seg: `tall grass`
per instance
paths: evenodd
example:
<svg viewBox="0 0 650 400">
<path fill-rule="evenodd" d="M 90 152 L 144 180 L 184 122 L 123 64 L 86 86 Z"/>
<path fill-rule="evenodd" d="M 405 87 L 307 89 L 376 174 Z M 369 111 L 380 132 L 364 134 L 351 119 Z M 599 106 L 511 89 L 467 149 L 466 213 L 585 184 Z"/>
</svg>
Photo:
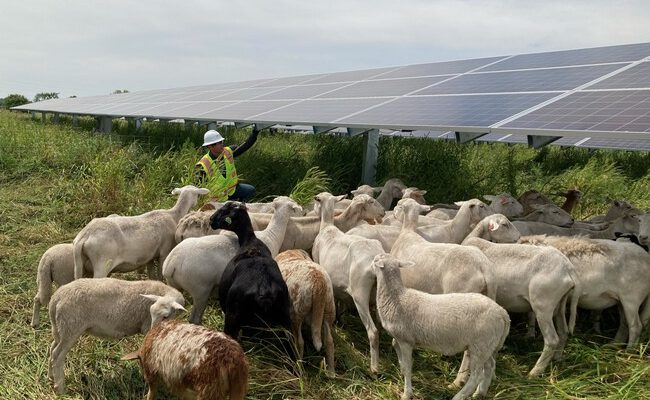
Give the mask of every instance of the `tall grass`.
<svg viewBox="0 0 650 400">
<path fill-rule="evenodd" d="M 62 125 L 44 124 L 25 115 L 1 111 L 0 116 L 0 399 L 55 399 L 47 374 L 47 351 L 51 338 L 45 311 L 41 309 L 42 327 L 35 332 L 29 325 L 38 259 L 50 245 L 71 241 L 79 230 L 93 217 L 116 213 L 132 216 L 155 208 L 170 207 L 175 201 L 170 189 L 191 182 L 194 164 L 200 156 L 201 129 L 170 124 L 145 125 L 146 138 L 132 128 L 116 125 L 116 136 L 92 133 L 93 121 L 85 119 L 74 129 L 66 119 Z M 426 189 L 429 202 L 442 202 L 508 191 L 516 195 L 531 187 L 547 191 L 577 185 L 585 192 L 583 215 L 605 210 L 605 196 L 624 197 L 646 209 L 650 186 L 648 154 L 549 148 L 541 151 L 499 144 L 458 145 L 452 142 L 393 138 L 380 140 L 378 182 L 400 176 L 407 184 Z M 616 329 L 616 318 L 607 326 L 603 337 L 594 334 L 582 318 L 576 335 L 570 338 L 564 361 L 554 363 L 545 377 L 533 379 L 524 377 L 541 352 L 542 341 L 525 339 L 522 319 L 514 314 L 511 334 L 497 360 L 497 377 L 488 394 L 498 399 L 650 399 L 649 332 L 645 330 L 640 344 L 631 352 L 608 344 Z M 328 380 L 322 372 L 320 355 L 307 345 L 305 362 L 298 367 L 286 364 L 275 351 L 248 343 L 245 347 L 251 364 L 250 399 L 396 399 L 402 391 L 402 380 L 388 334 L 380 332 L 381 373 L 375 377 L 369 371 L 368 343 L 364 328 L 355 313 L 344 313 L 334 332 L 337 378 Z M 360 184 L 363 139 L 263 132 L 254 147 L 237 159 L 237 168 L 258 190 L 258 198 L 292 193 L 301 202 L 326 187 L 338 195 Z M 67 357 L 66 382 L 74 399 L 140 399 L 147 392 L 137 365 L 119 361 L 120 356 L 139 347 L 141 335 L 116 341 L 83 336 Z M 446 357 L 427 351 L 414 352 L 414 399 L 450 398 L 454 393 L 445 386 L 452 381 L 460 363 L 460 356 Z M 216 303 L 209 305 L 204 320 L 205 325 L 221 330 L 224 324 Z M 227 143 L 242 143 L 250 132 L 245 130 L 224 129 Z M 131 279 L 145 277 L 132 273 L 122 276 Z"/>
</svg>

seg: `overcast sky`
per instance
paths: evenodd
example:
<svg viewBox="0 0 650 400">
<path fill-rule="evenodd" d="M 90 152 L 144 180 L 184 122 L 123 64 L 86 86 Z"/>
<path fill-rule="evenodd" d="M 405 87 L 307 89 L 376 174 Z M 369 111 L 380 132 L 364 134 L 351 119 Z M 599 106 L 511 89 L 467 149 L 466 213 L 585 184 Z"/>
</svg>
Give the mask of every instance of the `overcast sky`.
<svg viewBox="0 0 650 400">
<path fill-rule="evenodd" d="M 629 1 L 574 0 L 548 1 L 500 0 L 496 1 L 377 0 L 373 1 L 331 0 L 324 1 L 274 0 L 223 1 L 219 0 L 153 1 L 24 0 L 1 2 L 0 22 L 3 34 L 0 43 L 0 98 L 15 92 L 31 98 L 38 92 L 59 92 L 61 97 L 109 94 L 118 88 L 133 91 L 359 69 L 481 57 L 644 42 L 650 42 L 650 4 L 647 0 Z"/>
</svg>

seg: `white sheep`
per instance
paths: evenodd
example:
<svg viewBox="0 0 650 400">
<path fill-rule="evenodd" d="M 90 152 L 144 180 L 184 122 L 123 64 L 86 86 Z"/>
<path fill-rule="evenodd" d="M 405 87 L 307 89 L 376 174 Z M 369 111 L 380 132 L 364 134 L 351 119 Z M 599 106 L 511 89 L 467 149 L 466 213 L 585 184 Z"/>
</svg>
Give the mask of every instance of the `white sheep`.
<svg viewBox="0 0 650 400">
<path fill-rule="evenodd" d="M 168 283 L 175 288 L 185 290 L 194 299 L 189 321 L 196 324 L 200 324 L 211 293 L 219 283 L 222 275 L 228 263 L 236 254 L 239 248 L 238 240 L 235 234 L 230 231 L 222 234 L 186 239 L 181 242 L 172 250 L 162 266 L 162 273 Z M 291 216 L 303 214 L 302 208 L 289 198 L 284 196 L 280 196 L 273 199 L 273 204 L 276 209 L 269 224 L 265 230 L 256 233 L 259 239 L 263 241 L 273 255 L 277 255 L 283 242 L 288 222 Z"/>
<path fill-rule="evenodd" d="M 371 266 L 376 276 L 377 287 L 376 298 L 377 309 L 382 325 L 393 338 L 393 346 L 396 351 L 405 382 L 402 400 L 409 400 L 413 391 L 411 379 L 412 371 L 412 350 L 416 347 L 424 347 L 445 355 L 450 355 L 465 352 L 469 360 L 469 379 L 462 389 L 454 396 L 452 400 L 463 400 L 473 393 L 476 397 L 485 395 L 495 374 L 495 356 L 502 347 L 509 332 L 510 320 L 506 311 L 492 300 L 482 295 L 473 293 L 430 294 L 411 289 L 405 287 L 400 276 L 400 266 L 406 266 L 402 273 L 407 270 L 410 263 L 406 263 L 391 256 L 382 254 L 375 257 Z"/>
<path fill-rule="evenodd" d="M 575 323 L 578 298 L 582 292 L 581 285 L 573 265 L 561 252 L 551 247 L 545 248 L 519 244 L 496 244 L 478 237 L 472 237 L 462 241 L 464 245 L 474 246 L 481 250 L 493 263 L 492 275 L 497 285 L 497 303 L 510 312 L 534 312 L 544 339 L 544 348 L 529 376 L 537 376 L 543 373 L 553 357 L 560 359 L 567 337 L 567 333 L 573 333 Z M 570 321 L 567 327 L 565 313 L 567 301 L 570 296 Z M 493 224 L 492 231 L 497 231 L 501 226 Z"/>
<path fill-rule="evenodd" d="M 289 290 L 291 305 L 292 332 L 297 341 L 298 353 L 302 359 L 304 348 L 304 340 L 302 334 L 302 324 L 304 320 L 310 328 L 312 340 L 315 349 L 319 352 L 324 342 L 326 357 L 326 364 L 328 375 L 334 376 L 334 345 L 332 337 L 333 325 L 335 317 L 335 305 L 332 284 L 328 274 L 321 266 L 314 262 L 304 250 L 288 250 L 278 254 L 275 258 Z"/>
<path fill-rule="evenodd" d="M 156 399 L 157 386 L 162 382 L 171 393 L 182 398 L 243 400 L 248 386 L 249 366 L 241 346 L 233 339 L 224 333 L 211 330 L 201 326 L 171 320 L 157 323 L 146 334 L 142 345 L 138 351 L 122 356 L 122 360 L 138 360 L 143 371 L 143 375 L 148 387 L 147 400 Z"/>
<path fill-rule="evenodd" d="M 603 230 L 592 230 L 569 227 L 562 227 L 542 222 L 526 221 L 512 221 L 520 232 L 522 236 L 537 235 L 544 234 L 562 236 L 574 236 L 578 235 L 602 239 L 615 239 L 615 232 L 628 233 L 632 233 L 636 234 L 639 230 L 639 219 L 637 214 L 626 214 L 610 222 L 607 228 Z"/>
<path fill-rule="evenodd" d="M 52 326 L 53 341 L 50 348 L 48 375 L 54 382 L 54 390 L 60 394 L 65 392 L 64 364 L 66 355 L 80 336 L 87 334 L 100 337 L 117 338 L 146 332 L 160 320 L 171 317 L 179 310 L 184 310 L 184 297 L 177 290 L 158 281 L 127 281 L 110 278 L 87 279 L 82 277 L 59 288 L 53 295 L 49 305 L 49 314 Z"/>
<path fill-rule="evenodd" d="M 377 327 L 372 319 L 370 311 L 371 292 L 375 284 L 374 276 L 369 268 L 374 256 L 383 252 L 383 248 L 378 241 L 357 236 L 347 235 L 340 230 L 334 223 L 334 203 L 345 196 L 334 196 L 328 193 L 320 193 L 315 198 L 315 209 L 320 215 L 321 220 L 319 232 L 314 241 L 312 253 L 314 260 L 326 270 L 331 279 L 335 298 L 347 301 L 351 296 L 367 333 L 370 347 L 370 363 L 372 372 L 377 372 L 379 365 L 379 339 Z M 354 201 L 363 196 L 373 199 L 366 195 L 359 195 Z"/>
<path fill-rule="evenodd" d="M 198 196 L 209 193 L 208 189 L 188 185 L 181 188 L 175 188 L 171 193 L 179 195 L 177 202 L 171 209 L 164 209 L 154 210 L 138 216 L 119 216 L 107 218 L 95 218 L 78 233 L 74 240 L 75 279 L 81 278 L 85 262 L 92 271 L 95 278 L 107 277 L 110 272 L 129 272 L 156 259 L 161 267 L 168 254 L 175 245 L 174 233 L 181 217 L 197 204 Z"/>
<path fill-rule="evenodd" d="M 650 307 L 645 307 L 639 316 L 639 310 L 642 304 L 650 302 L 650 255 L 638 245 L 630 242 L 620 242 L 611 240 L 591 239 L 584 237 L 541 236 L 522 237 L 519 242 L 541 246 L 551 246 L 562 252 L 571 262 L 582 285 L 582 291 L 579 301 L 579 307 L 590 310 L 602 310 L 617 304 L 622 308 L 621 323 L 615 338 L 615 342 L 624 342 L 627 336 L 627 348 L 631 348 L 638 342 L 643 325 L 647 323 L 650 316 Z"/>
</svg>

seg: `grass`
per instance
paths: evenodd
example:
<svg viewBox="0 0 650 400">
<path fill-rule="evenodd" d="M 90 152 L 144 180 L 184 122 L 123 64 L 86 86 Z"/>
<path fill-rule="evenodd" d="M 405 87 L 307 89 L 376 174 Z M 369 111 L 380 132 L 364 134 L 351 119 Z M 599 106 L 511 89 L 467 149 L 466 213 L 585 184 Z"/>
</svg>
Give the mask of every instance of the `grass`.
<svg viewBox="0 0 650 400">
<path fill-rule="evenodd" d="M 116 213 L 131 215 L 174 204 L 171 188 L 187 183 L 199 155 L 196 129 L 159 125 L 146 126 L 152 136 L 142 141 L 143 132 L 129 136 L 128 127 L 115 129 L 123 136 L 95 135 L 89 129 L 93 121 L 81 121 L 81 128 L 72 128 L 66 120 L 62 126 L 30 120 L 29 116 L 1 111 L 0 116 L 0 399 L 51 399 L 56 398 L 47 379 L 47 350 L 52 339 L 46 311 L 41 309 L 41 329 L 32 330 L 30 323 L 37 262 L 45 250 L 56 243 L 69 242 L 91 218 Z M 471 145 L 392 138 L 380 141 L 379 182 L 397 175 L 408 184 L 426 189 L 429 202 L 442 202 L 508 190 L 517 195 L 532 186 L 548 191 L 577 183 L 586 193 L 581 213 L 603 212 L 605 196 L 625 197 L 644 209 L 649 207 L 648 153 L 594 152 L 569 149 L 533 150 L 507 145 Z M 542 348 L 541 339 L 531 340 L 524 338 L 523 318 L 514 315 L 511 334 L 497 360 L 497 378 L 490 387 L 489 397 L 501 399 L 650 399 L 650 336 L 647 328 L 639 345 L 629 352 L 608 343 L 615 331 L 616 319 L 610 315 L 603 337 L 591 333 L 584 318 L 580 318 L 576 335 L 570 338 L 563 362 L 555 362 L 544 377 L 527 380 L 526 373 L 534 364 Z M 244 344 L 251 364 L 250 399 L 396 399 L 402 391 L 402 380 L 388 334 L 380 332 L 380 374 L 370 374 L 366 332 L 355 313 L 345 313 L 334 331 L 337 378 L 328 379 L 319 367 L 322 358 L 307 345 L 305 363 L 299 367 L 288 365 L 277 351 L 250 343 Z M 362 140 L 314 136 L 263 133 L 255 146 L 237 161 L 237 168 L 257 187 L 259 199 L 275 194 L 288 195 L 293 190 L 306 198 L 323 184 L 337 194 L 359 185 Z M 138 366 L 118 359 L 138 347 L 143 337 L 139 335 L 116 341 L 83 336 L 66 358 L 66 380 L 71 399 L 141 399 L 147 391 Z M 455 393 L 447 388 L 460 364 L 460 356 L 446 357 L 420 349 L 414 353 L 414 399 L 448 399 Z M 218 330 L 224 326 L 218 306 L 213 303 L 206 309 L 205 325 Z M 243 142 L 248 132 L 231 130 L 225 133 L 228 142 Z M 156 138 L 164 136 L 165 128 L 177 133 L 177 141 L 170 139 L 164 147 Z M 145 279 L 144 275 L 133 273 L 118 276 L 127 279 Z M 295 186 L 307 176 L 306 183 Z"/>
</svg>

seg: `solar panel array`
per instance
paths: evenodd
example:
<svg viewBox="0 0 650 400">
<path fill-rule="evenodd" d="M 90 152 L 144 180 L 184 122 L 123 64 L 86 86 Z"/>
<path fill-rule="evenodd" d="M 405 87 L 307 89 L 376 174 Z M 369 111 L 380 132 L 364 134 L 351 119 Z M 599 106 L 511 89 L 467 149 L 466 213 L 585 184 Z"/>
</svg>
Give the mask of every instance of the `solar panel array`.
<svg viewBox="0 0 650 400">
<path fill-rule="evenodd" d="M 488 134 L 478 140 L 526 142 L 526 135 L 561 136 L 559 144 L 648 149 L 650 141 L 650 43 L 615 46 L 432 63 L 363 70 L 228 83 L 100 96 L 51 100 L 17 107 L 26 110 L 100 116 L 242 122 L 270 125 L 306 125 L 332 127 L 365 128 L 434 132 L 471 132 Z"/>
</svg>

